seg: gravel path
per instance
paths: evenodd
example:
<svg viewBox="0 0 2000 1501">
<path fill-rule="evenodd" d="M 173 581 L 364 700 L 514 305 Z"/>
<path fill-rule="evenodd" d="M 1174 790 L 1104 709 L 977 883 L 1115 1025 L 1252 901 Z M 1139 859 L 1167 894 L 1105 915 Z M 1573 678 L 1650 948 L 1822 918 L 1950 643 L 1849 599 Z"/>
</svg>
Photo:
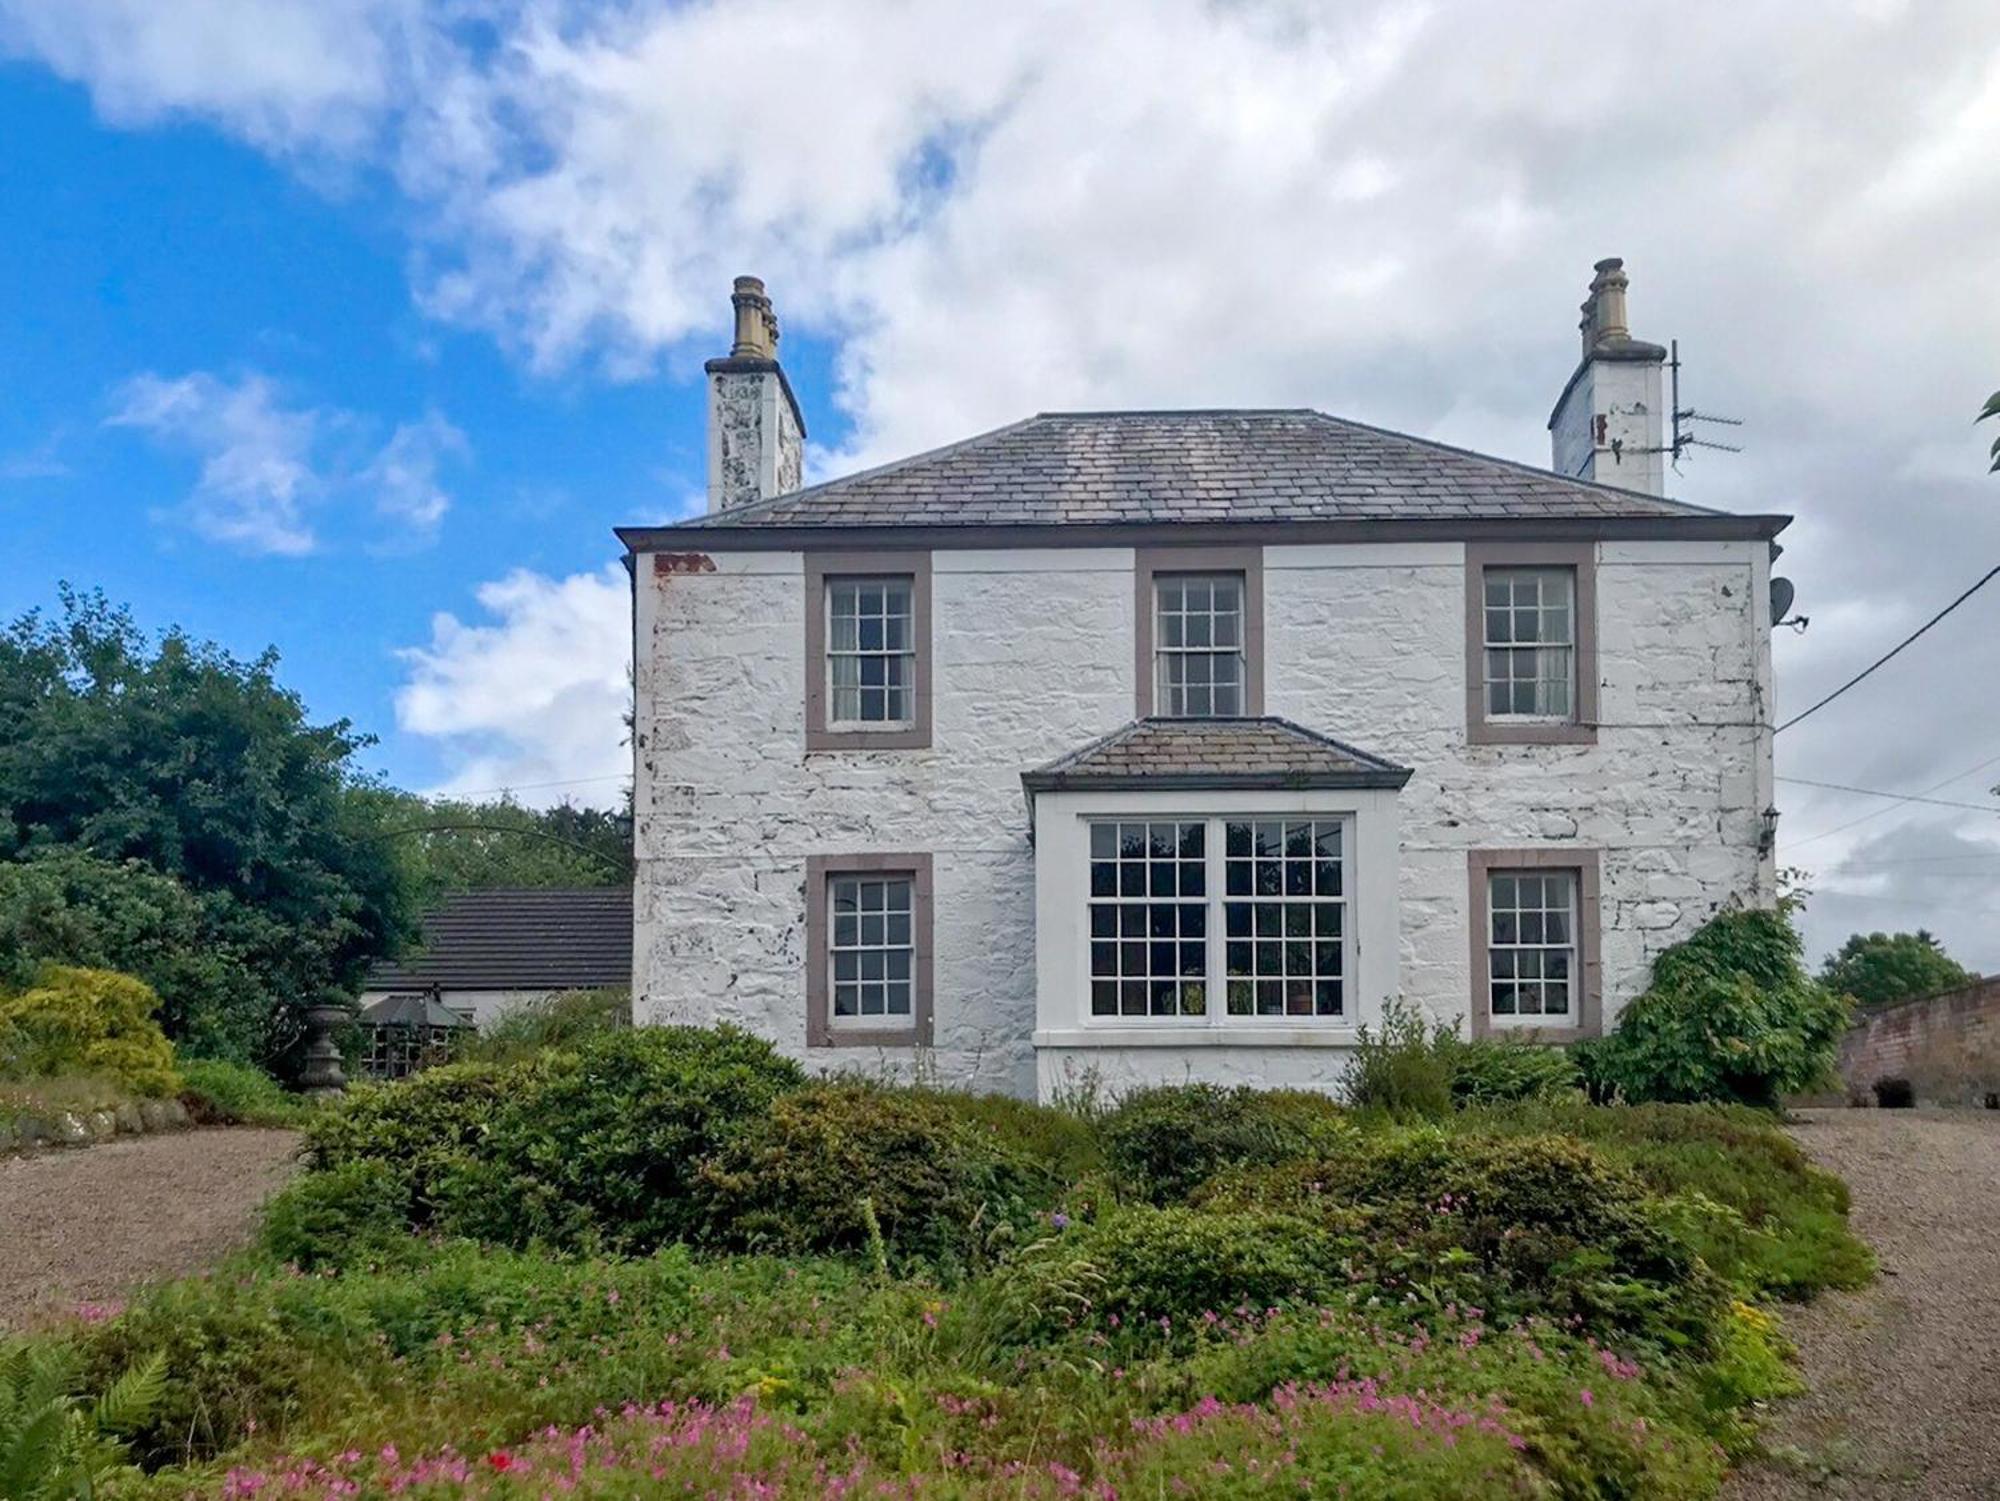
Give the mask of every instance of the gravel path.
<svg viewBox="0 0 2000 1501">
<path fill-rule="evenodd" d="M 256 1209 L 289 1175 L 297 1137 L 289 1131 L 235 1129 L 182 1132 L 117 1141 L 93 1147 L 0 1158 L 0 1330 L 23 1328 L 51 1314 L 121 1297 L 143 1281 L 196 1272 L 246 1242 L 253 1231 Z"/>
<path fill-rule="evenodd" d="M 2000 1112 L 1838 1110 L 1804 1111 L 1792 1133 L 1818 1162 L 1846 1179 L 1853 1193 L 1853 1226 L 1877 1251 L 1884 1274 L 1876 1285 L 1855 1293 L 1831 1294 L 1784 1314 L 1785 1328 L 1799 1346 L 1808 1393 L 1781 1406 L 1765 1439 L 1773 1458 L 1733 1476 L 1723 1494 L 1732 1501 L 1789 1501 L 1810 1496 L 1985 1501 L 2000 1497 Z"/>
</svg>

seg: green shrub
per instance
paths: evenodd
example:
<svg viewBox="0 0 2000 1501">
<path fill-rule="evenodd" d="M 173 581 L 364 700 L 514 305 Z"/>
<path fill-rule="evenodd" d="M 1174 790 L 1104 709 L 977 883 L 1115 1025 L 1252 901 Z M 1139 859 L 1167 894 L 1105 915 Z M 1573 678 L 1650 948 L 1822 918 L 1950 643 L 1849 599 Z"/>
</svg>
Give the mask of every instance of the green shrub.
<svg viewBox="0 0 2000 1501">
<path fill-rule="evenodd" d="M 154 1018 L 160 1001 L 145 982 L 110 971 L 52 965 L 44 967 L 31 989 L 0 1001 L 0 1024 L 7 1032 L 16 1070 L 31 1077 L 81 1072 L 104 1076 L 135 1094 L 157 1097 L 174 1094 L 180 1086 L 171 1047 Z"/>
<path fill-rule="evenodd" d="M 392 1084 L 356 1084 L 338 1103 L 315 1114 L 305 1123 L 307 1161 L 318 1170 L 332 1170 L 357 1162 L 381 1162 L 396 1172 L 405 1185 L 408 1221 L 414 1229 L 435 1224 L 447 1180 L 456 1180 L 484 1149 L 504 1099 L 525 1089 L 526 1070 L 485 1064 L 454 1064 L 429 1069 Z"/>
<path fill-rule="evenodd" d="M 1102 1121 L 1100 1129 L 1108 1162 L 1120 1185 L 1157 1204 L 1184 1198 L 1192 1189 L 1224 1169 L 1336 1153 L 1354 1134 L 1336 1102 L 1315 1093 L 1190 1084 L 1142 1089 L 1127 1095 Z"/>
<path fill-rule="evenodd" d="M 568 991 L 528 1001 L 503 1011 L 463 1045 L 458 1056 L 466 1060 L 502 1063 L 522 1061 L 555 1049 L 573 1047 L 587 1037 L 632 1026 L 630 992 L 622 987 Z"/>
<path fill-rule="evenodd" d="M 1426 1128 L 1373 1135 L 1337 1159 L 1295 1162 L 1218 1180 L 1200 1197 L 1201 1206 L 1231 1212 L 1291 1213 L 1324 1222 L 1352 1242 L 1354 1262 L 1390 1297 L 1436 1305 L 1475 1305 L 1503 1318 L 1541 1317 L 1573 1321 L 1598 1333 L 1631 1335 L 1668 1345 L 1698 1346 L 1711 1336 L 1722 1305 L 1722 1286 L 1699 1261 L 1635 1176 L 1580 1142 L 1560 1136 L 1458 1137 Z"/>
<path fill-rule="evenodd" d="M 1463 1043 L 1456 1052 L 1451 1088 L 1454 1100 L 1461 1105 L 1484 1104 L 1570 1095 L 1581 1089 L 1582 1077 L 1575 1061 L 1564 1048 L 1505 1040 L 1486 1040 Z"/>
<path fill-rule="evenodd" d="M 1358 1046 L 1345 1081 L 1346 1098 L 1355 1108 L 1381 1111 L 1398 1118 L 1440 1118 L 1452 1109 L 1454 1079 L 1463 1045 L 1458 1041 L 1455 1022 L 1428 1022 L 1422 1009 L 1393 1002 L 1387 1007 L 1380 1030 L 1361 1026 Z"/>
<path fill-rule="evenodd" d="M 1028 1211 L 1053 1203 L 1063 1184 L 1045 1165 L 973 1123 L 950 1094 L 843 1082 L 810 1087 L 777 1099 L 765 1116 L 750 1123 L 701 1170 L 701 1188 L 717 1232 L 737 1244 L 796 1252 L 864 1249 L 878 1233 L 890 1251 L 936 1263 L 960 1265 L 976 1260 L 995 1236 L 1020 1223 Z"/>
<path fill-rule="evenodd" d="M 1073 1224 L 1035 1244 L 993 1278 L 982 1294 L 1006 1307 L 1008 1317 L 999 1321 L 976 1300 L 968 1314 L 1002 1324 L 994 1333 L 1001 1345 L 1051 1339 L 1071 1328 L 1090 1323 L 1157 1337 L 1194 1328 L 1203 1315 L 1245 1307 L 1257 1309 L 1323 1300 L 1348 1285 L 1344 1260 L 1355 1250 L 1350 1240 L 1311 1218 L 1259 1209 L 1229 1211 L 1135 1205 L 1111 1211 L 1097 1222 Z"/>
<path fill-rule="evenodd" d="M 560 1245 L 602 1244 L 627 1252 L 643 1252 L 677 1240 L 704 1240 L 710 1228 L 707 1211 L 693 1193 L 700 1165 L 766 1114 L 775 1100 L 805 1083 L 801 1070 L 762 1040 L 732 1028 L 647 1027 L 598 1034 L 571 1051 L 555 1052 L 503 1071 L 497 1103 L 482 1139 L 458 1154 L 438 1192 L 448 1204 L 445 1227 L 498 1243 L 522 1245 L 537 1239 Z"/>
<path fill-rule="evenodd" d="M 407 1181 L 388 1164 L 377 1161 L 354 1161 L 329 1171 L 309 1174 L 287 1186 L 265 1205 L 262 1239 L 265 1248 L 279 1260 L 309 1271 L 324 1265 L 340 1266 L 393 1248 L 405 1237 L 409 1202 Z"/>
<path fill-rule="evenodd" d="M 1633 1101 L 1732 1101 L 1775 1110 L 1784 1095 L 1816 1090 L 1829 1080 L 1851 1009 L 1848 1000 L 1811 978 L 1801 964 L 1802 945 L 1791 919 L 1790 903 L 1774 909 L 1731 912 L 1718 916 L 1692 938 L 1665 951 L 1655 963 L 1651 987 L 1625 1009 L 1613 1034 L 1577 1049 L 1588 1082 L 1599 1097 L 1616 1094 Z"/>
<path fill-rule="evenodd" d="M 301 1098 L 286 1091 L 275 1079 L 250 1065 L 215 1059 L 180 1059 L 177 1066 L 182 1080 L 181 1101 L 197 1125 L 292 1126 L 303 1120 L 309 1108 Z"/>
<path fill-rule="evenodd" d="M 1057 1181 L 1072 1185 L 1104 1173 L 1107 1164 L 1104 1147 L 1096 1122 L 1075 1111 L 1057 1106 L 1036 1104 L 1013 1096 L 939 1091 L 938 1096 L 958 1117 L 1008 1151 L 1040 1165 Z"/>
</svg>

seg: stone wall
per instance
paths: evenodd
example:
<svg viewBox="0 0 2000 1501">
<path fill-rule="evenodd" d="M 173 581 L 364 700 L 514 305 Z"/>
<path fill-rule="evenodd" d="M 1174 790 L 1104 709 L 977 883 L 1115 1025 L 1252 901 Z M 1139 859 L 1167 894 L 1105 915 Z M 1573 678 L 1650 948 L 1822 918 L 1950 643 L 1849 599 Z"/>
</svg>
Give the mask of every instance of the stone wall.
<svg viewBox="0 0 2000 1501">
<path fill-rule="evenodd" d="M 638 559 L 637 626 L 635 1014 L 640 1021 L 739 1022 L 804 1058 L 804 868 L 808 854 L 921 850 L 935 857 L 936 1047 L 926 1061 L 952 1081 L 1028 1094 L 1034 1087 L 1034 868 L 1019 774 L 1129 721 L 1134 711 L 1133 553 L 1127 548 L 934 552 L 934 738 L 926 751 L 805 753 L 804 579 L 801 554 L 768 552 Z M 1464 730 L 1465 549 L 1456 543 L 1273 547 L 1265 550 L 1267 709 L 1415 769 L 1401 801 L 1398 962 L 1401 994 L 1441 1016 L 1465 1016 L 1471 995 L 1467 852 L 1475 848 L 1574 847 L 1600 851 L 1605 1021 L 1644 987 L 1652 958 L 1729 903 L 1771 901 L 1775 875 L 1759 841 L 1769 803 L 1767 550 L 1762 543 L 1604 543 L 1598 550 L 1600 732 L 1595 746 L 1470 746 Z M 909 1070 L 921 1064 L 908 1050 L 840 1048 L 813 1053 L 819 1066 Z"/>
<path fill-rule="evenodd" d="M 1852 1099 L 1866 1101 L 1876 1080 L 1901 1077 L 1913 1081 L 1920 1099 L 1940 1103 L 1982 1103 L 1987 1092 L 2000 1090 L 2000 977 L 1991 977 L 1962 988 L 1866 1011 L 1843 1040 L 1839 1069 Z"/>
</svg>

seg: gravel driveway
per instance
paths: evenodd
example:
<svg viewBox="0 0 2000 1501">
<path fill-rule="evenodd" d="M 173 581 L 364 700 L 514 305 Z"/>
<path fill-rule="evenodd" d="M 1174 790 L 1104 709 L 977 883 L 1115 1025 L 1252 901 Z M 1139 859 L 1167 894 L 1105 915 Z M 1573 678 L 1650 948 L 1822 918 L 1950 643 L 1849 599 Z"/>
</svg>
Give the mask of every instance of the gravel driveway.
<svg viewBox="0 0 2000 1501">
<path fill-rule="evenodd" d="M 246 1242 L 254 1231 L 256 1209 L 291 1172 L 297 1135 L 279 1130 L 230 1129 L 180 1132 L 0 1159 L 0 1330 L 17 1329 L 86 1301 L 100 1303 L 119 1298 L 143 1281 L 197 1272 Z"/>
<path fill-rule="evenodd" d="M 1781 1405 L 1765 1438 L 1773 1459 L 1732 1477 L 1723 1494 L 1732 1501 L 1782 1501 L 1813 1496 L 1971 1501 L 2000 1499 L 2000 1112 L 1842 1110 L 1804 1111 L 1792 1132 L 1817 1162 L 1844 1177 L 1853 1192 L 1853 1226 L 1876 1249 L 1884 1274 L 1876 1285 L 1855 1293 L 1831 1294 L 1783 1314 L 1786 1330 L 1800 1347 L 1808 1394 Z"/>
</svg>

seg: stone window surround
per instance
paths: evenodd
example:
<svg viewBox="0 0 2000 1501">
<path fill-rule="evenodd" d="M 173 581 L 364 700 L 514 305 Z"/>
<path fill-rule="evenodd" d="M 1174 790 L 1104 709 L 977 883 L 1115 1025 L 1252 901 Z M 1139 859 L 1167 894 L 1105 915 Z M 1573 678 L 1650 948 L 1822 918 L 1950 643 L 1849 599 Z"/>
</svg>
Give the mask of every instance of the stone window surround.
<svg viewBox="0 0 2000 1501">
<path fill-rule="evenodd" d="M 855 853 L 808 856 L 806 863 L 806 1044 L 811 1048 L 904 1046 L 925 1047 L 933 1040 L 934 915 L 932 855 L 925 853 Z M 912 881 L 912 1011 L 908 1024 L 885 1027 L 854 1024 L 833 1025 L 830 1012 L 830 946 L 828 898 L 831 877 L 850 874 L 904 874 Z"/>
<path fill-rule="evenodd" d="M 877 551 L 807 552 L 804 561 L 805 599 L 806 751 L 873 749 L 892 750 L 929 748 L 932 738 L 932 572 L 930 551 L 883 550 Z M 912 689 L 913 717 L 910 723 L 882 729 L 829 728 L 826 643 L 828 579 L 871 576 L 908 577 L 911 581 L 914 678 Z"/>
<path fill-rule="evenodd" d="M 1153 657 L 1156 615 L 1155 574 L 1240 574 L 1244 581 L 1243 653 L 1245 661 L 1244 718 L 1264 715 L 1264 549 L 1260 546 L 1154 546 L 1135 548 L 1135 718 L 1148 718 L 1154 714 L 1157 666 Z"/>
<path fill-rule="evenodd" d="M 1602 1034 L 1602 912 L 1599 850 L 1560 846 L 1531 849 L 1480 849 L 1468 851 L 1468 925 L 1471 958 L 1469 1011 L 1471 1036 L 1474 1040 L 1501 1037 L 1533 1043 L 1565 1044 Z M 1573 1026 L 1541 1026 L 1493 1022 L 1489 1009 L 1489 882 L 1493 873 L 1511 870 L 1568 870 L 1577 877 L 1577 1010 Z"/>
<path fill-rule="evenodd" d="M 1599 707 L 1596 611 L 1596 546 L 1592 543 L 1472 543 L 1466 544 L 1466 728 L 1468 744 L 1596 744 Z M 1575 694 L 1572 718 L 1566 722 L 1515 721 L 1488 717 L 1486 706 L 1484 611 L 1484 573 L 1490 567 L 1567 567 L 1575 570 L 1574 649 Z"/>
</svg>

